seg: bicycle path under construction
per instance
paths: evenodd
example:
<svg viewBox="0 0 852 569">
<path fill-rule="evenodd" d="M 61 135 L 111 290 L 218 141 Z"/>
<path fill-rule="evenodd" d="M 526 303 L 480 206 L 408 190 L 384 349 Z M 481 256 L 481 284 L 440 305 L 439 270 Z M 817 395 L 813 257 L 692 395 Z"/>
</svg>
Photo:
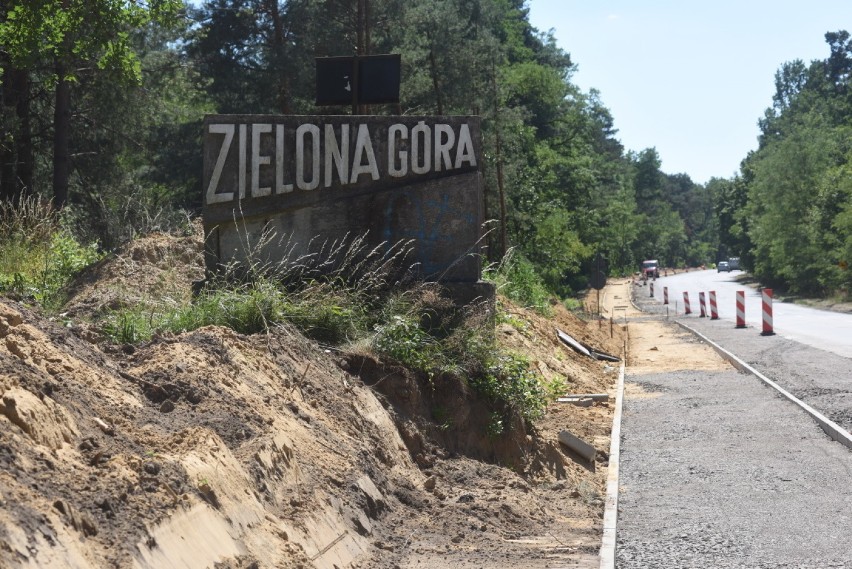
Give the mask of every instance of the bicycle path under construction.
<svg viewBox="0 0 852 569">
<path fill-rule="evenodd" d="M 675 340 L 681 343 L 668 365 L 655 365 L 664 359 L 659 347 L 631 342 L 630 362 L 626 370 L 620 443 L 618 508 L 614 562 L 618 568 L 752 567 L 795 568 L 852 567 L 852 551 L 845 536 L 852 514 L 852 450 L 828 436 L 812 415 L 765 382 L 767 378 L 826 417 L 843 433 L 852 425 L 852 361 L 775 336 L 764 337 L 754 328 L 734 329 L 733 323 L 688 317 L 680 321 L 702 335 L 703 339 L 667 320 L 655 299 L 641 299 L 641 308 L 656 317 L 634 317 L 628 323 L 630 338 L 659 335 L 659 342 Z M 703 355 L 704 365 L 676 361 L 708 349 L 708 341 L 746 363 L 737 369 L 715 354 L 713 363 Z"/>
</svg>

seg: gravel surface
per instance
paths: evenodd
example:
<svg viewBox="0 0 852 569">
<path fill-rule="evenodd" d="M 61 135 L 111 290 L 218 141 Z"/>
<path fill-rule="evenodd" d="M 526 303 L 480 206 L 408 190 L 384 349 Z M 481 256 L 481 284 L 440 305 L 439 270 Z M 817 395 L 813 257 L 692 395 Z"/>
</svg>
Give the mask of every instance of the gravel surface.
<svg viewBox="0 0 852 569">
<path fill-rule="evenodd" d="M 809 416 L 753 376 L 732 370 L 728 371 L 677 371 L 626 376 L 626 382 L 641 386 L 645 392 L 629 389 L 624 405 L 616 566 L 620 568 L 805 568 L 852 567 L 852 552 L 847 533 L 852 516 L 852 451 L 829 439 Z M 843 426 L 850 427 L 849 410 L 852 406 L 852 384 L 850 360 L 777 337 L 762 337 L 756 329 L 735 330 L 729 322 L 689 317 L 688 323 Z"/>
<path fill-rule="evenodd" d="M 678 320 L 689 326 L 738 357 L 798 398 L 814 408 L 846 430 L 852 432 L 852 360 L 833 353 L 815 348 L 784 338 L 780 335 L 762 336 L 758 328 L 737 329 L 731 321 L 710 319 L 693 316 L 681 316 Z M 658 301 L 636 294 L 637 303 L 642 310 L 663 315 L 665 307 Z"/>
<path fill-rule="evenodd" d="M 617 568 L 752 567 L 852 567 L 852 552 L 847 539 L 847 529 L 852 517 L 852 452 L 829 439 L 809 417 L 751 376 L 733 371 L 719 372 L 688 371 L 625 377 L 658 397 L 626 397 L 622 428 L 621 486 L 617 541 Z"/>
</svg>

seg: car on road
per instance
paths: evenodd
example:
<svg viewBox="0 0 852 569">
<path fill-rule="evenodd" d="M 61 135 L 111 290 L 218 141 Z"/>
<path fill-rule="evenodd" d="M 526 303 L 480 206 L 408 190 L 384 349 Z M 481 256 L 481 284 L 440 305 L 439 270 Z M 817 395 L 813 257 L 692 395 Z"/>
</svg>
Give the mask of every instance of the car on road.
<svg viewBox="0 0 852 569">
<path fill-rule="evenodd" d="M 731 271 L 736 270 L 740 270 L 740 258 L 738 257 L 731 257 L 729 258 L 728 259 L 728 264 L 730 268 Z"/>
<path fill-rule="evenodd" d="M 717 268 L 717 272 L 730 272 L 731 268 L 729 262 L 725 261 L 722 261 L 718 263 Z"/>
<path fill-rule="evenodd" d="M 659 278 L 659 264 L 657 260 L 644 260 L 641 267 L 643 279 L 654 278 L 654 279 Z"/>
</svg>

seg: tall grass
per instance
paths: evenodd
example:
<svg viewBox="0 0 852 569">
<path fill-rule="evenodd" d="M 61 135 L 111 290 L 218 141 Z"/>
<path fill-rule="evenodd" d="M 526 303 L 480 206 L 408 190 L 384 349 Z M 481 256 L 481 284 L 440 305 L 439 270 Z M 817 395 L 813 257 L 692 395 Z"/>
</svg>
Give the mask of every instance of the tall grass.
<svg viewBox="0 0 852 569">
<path fill-rule="evenodd" d="M 229 265 L 211 279 L 191 303 L 179 306 L 167 303 L 145 302 L 113 312 L 106 317 L 103 330 L 118 342 L 131 343 L 148 340 L 157 332 L 186 332 L 208 325 L 222 325 L 247 334 L 267 331 L 284 322 L 292 323 L 307 336 L 322 343 L 337 344 L 358 340 L 368 334 L 381 314 L 380 305 L 395 285 L 407 279 L 404 263 L 410 248 L 408 242 L 369 248 L 363 236 L 321 244 L 312 254 L 291 255 L 296 246 L 287 241 L 279 242 L 274 234 L 263 234 L 259 243 L 245 243 L 246 251 L 243 262 Z M 272 244 L 284 252 L 284 261 L 274 263 L 264 262 L 262 252 Z"/>
<path fill-rule="evenodd" d="M 52 208 L 49 203 L 33 196 L 22 200 L 18 203 L 0 201 L 0 293 L 36 302 L 49 312 L 58 310 L 66 300 L 64 289 L 78 272 L 101 258 L 96 242 L 86 245 L 78 241 L 64 222 L 63 215 Z"/>
<path fill-rule="evenodd" d="M 551 315 L 550 299 L 552 295 L 535 269 L 533 264 L 512 248 L 500 262 L 485 267 L 483 271 L 483 279 L 493 283 L 501 293 L 513 301 L 542 315 L 547 316 Z"/>
<path fill-rule="evenodd" d="M 177 306 L 142 304 L 109 314 L 103 329 L 117 341 L 131 343 L 147 340 L 158 331 L 185 332 L 207 325 L 222 325 L 247 334 L 269 331 L 286 321 L 320 343 L 338 346 L 358 342 L 382 358 L 401 364 L 430 378 L 447 373 L 460 377 L 498 409 L 510 407 L 530 422 L 542 417 L 548 394 L 538 374 L 525 358 L 499 349 L 495 343 L 493 314 L 484 306 L 457 307 L 442 292 L 440 285 L 414 280 L 412 268 L 406 265 L 412 243 L 382 244 L 371 248 L 363 235 L 315 245 L 313 253 L 297 255 L 295 244 L 268 231 L 255 243 L 244 242 L 243 262 L 224 268 L 221 275 L 206 286 L 189 305 Z M 543 310 L 549 305 L 528 263 L 510 271 L 508 263 L 494 272 L 511 291 L 519 291 Z M 284 261 L 273 263 L 263 260 L 266 247 L 274 247 Z M 500 434 L 504 428 L 502 415 L 498 412 L 489 433 Z"/>
</svg>

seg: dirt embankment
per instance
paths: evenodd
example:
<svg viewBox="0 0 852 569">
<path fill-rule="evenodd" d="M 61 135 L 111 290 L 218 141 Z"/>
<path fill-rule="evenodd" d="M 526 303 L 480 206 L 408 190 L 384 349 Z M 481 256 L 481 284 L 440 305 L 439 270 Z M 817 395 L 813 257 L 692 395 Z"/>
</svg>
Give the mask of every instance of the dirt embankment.
<svg viewBox="0 0 852 569">
<path fill-rule="evenodd" d="M 52 321 L 18 303 L 0 298 L 0 567 L 300 567 L 309 568 L 450 566 L 465 567 L 544 567 L 556 560 L 593 567 L 599 542 L 611 414 L 607 403 L 584 407 L 554 404 L 537 428 L 496 439 L 484 434 L 487 410 L 463 384 L 445 377 L 431 382 L 362 354 L 326 350 L 284 325 L 267 334 L 244 336 L 213 326 L 177 336 L 163 336 L 138 347 L 111 345 L 79 320 L 90 313 L 150 296 L 186 298 L 202 270 L 199 237 L 154 236 L 142 239 L 91 273 L 78 289 L 62 322 Z M 621 340 L 555 306 L 556 316 L 548 321 L 506 303 L 510 323 L 498 325 L 498 341 L 528 356 L 546 380 L 565 379 L 569 393 L 609 392 L 617 375 L 615 366 L 581 356 L 556 340 L 555 326 L 605 352 L 617 353 Z M 560 429 L 568 429 L 598 447 L 598 461 L 586 464 L 555 442 Z"/>
</svg>

